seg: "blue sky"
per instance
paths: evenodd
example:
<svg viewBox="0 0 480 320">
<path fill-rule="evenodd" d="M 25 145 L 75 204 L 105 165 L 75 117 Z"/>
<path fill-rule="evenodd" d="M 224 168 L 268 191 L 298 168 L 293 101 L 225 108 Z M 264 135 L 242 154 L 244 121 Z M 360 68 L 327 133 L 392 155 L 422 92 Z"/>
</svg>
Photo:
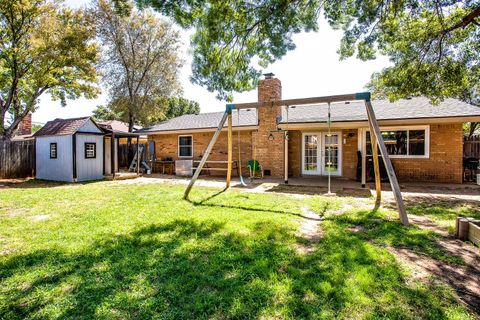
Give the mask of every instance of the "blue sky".
<svg viewBox="0 0 480 320">
<path fill-rule="evenodd" d="M 297 48 L 264 70 L 266 72 L 273 72 L 282 82 L 283 99 L 328 95 L 363 91 L 365 84 L 369 81 L 371 74 L 389 65 L 387 57 L 380 57 L 373 61 L 363 62 L 354 58 L 340 61 L 337 51 L 342 33 L 331 29 L 323 19 L 320 23 L 320 30 L 316 33 L 301 33 L 294 36 L 294 41 Z M 42 123 L 55 118 L 64 118 L 91 115 L 92 110 L 98 105 L 105 103 L 108 98 L 107 93 L 102 93 L 98 98 L 93 100 L 81 99 L 69 101 L 66 107 L 61 107 L 59 101 L 51 101 L 48 95 L 42 96 L 38 110 L 33 114 L 33 121 Z M 202 112 L 222 111 L 226 102 L 217 100 L 214 94 L 201 87 L 191 84 L 189 78 L 191 71 L 191 58 L 188 53 L 189 33 L 181 30 L 183 46 L 183 57 L 186 61 L 180 77 L 185 97 L 199 102 Z M 253 91 L 235 94 L 235 102 L 252 102 L 257 100 L 256 90 Z M 84 0 L 67 0 L 66 4 L 74 7 L 83 6 L 90 1 Z"/>
</svg>

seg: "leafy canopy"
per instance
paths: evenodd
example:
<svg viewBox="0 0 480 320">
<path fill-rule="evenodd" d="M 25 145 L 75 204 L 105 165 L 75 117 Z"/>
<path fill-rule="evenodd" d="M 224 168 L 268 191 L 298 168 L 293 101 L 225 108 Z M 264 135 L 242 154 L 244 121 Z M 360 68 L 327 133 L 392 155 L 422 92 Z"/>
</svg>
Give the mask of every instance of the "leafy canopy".
<svg viewBox="0 0 480 320">
<path fill-rule="evenodd" d="M 138 124 L 145 127 L 153 124 L 186 114 L 197 114 L 201 111 L 198 103 L 194 101 L 188 100 L 182 97 L 173 96 L 168 98 L 156 98 L 153 106 L 149 106 L 148 110 L 144 110 L 147 112 L 140 112 L 136 122 Z M 125 111 L 125 108 L 118 102 L 114 103 L 111 103 L 106 106 L 99 106 L 93 111 L 93 115 L 96 119 L 107 120 L 117 120 L 125 122 L 128 122 L 128 115 Z"/>
<path fill-rule="evenodd" d="M 160 19 L 148 10 L 132 10 L 129 15 L 118 15 L 109 1 L 105 0 L 99 0 L 92 11 L 94 17 L 97 22 L 97 35 L 102 44 L 103 52 L 100 67 L 103 74 L 102 79 L 109 92 L 109 109 L 118 114 L 125 117 L 131 132 L 135 123 L 147 123 L 149 118 L 159 112 L 159 105 L 158 100 L 177 94 L 180 90 L 178 76 L 182 62 L 179 56 L 179 33 L 172 28 L 170 23 Z"/>
<path fill-rule="evenodd" d="M 461 96 L 470 85 L 478 86 L 479 78 L 480 37 L 479 28 L 480 5 L 478 1 L 428 0 L 401 0 L 397 1 L 377 0 L 354 1 L 350 0 L 329 0 L 325 1 L 307 0 L 290 1 L 286 0 L 268 0 L 246 1 L 236 0 L 178 1 L 136 0 L 138 6 L 143 7 L 151 6 L 164 15 L 171 17 L 183 28 L 196 28 L 191 40 L 193 57 L 191 81 L 218 93 L 218 98 L 231 98 L 230 92 L 249 90 L 254 87 L 260 74 L 260 69 L 279 59 L 295 47 L 291 35 L 303 31 L 315 31 L 318 27 L 317 22 L 321 12 L 333 28 L 342 30 L 344 34 L 339 49 L 340 59 L 355 56 L 362 60 L 374 59 L 377 54 L 381 53 L 389 56 L 394 65 L 374 75 L 371 86 L 392 99 L 415 95 L 423 95 L 440 99 L 447 96 Z M 120 9 L 125 10 L 125 0 L 115 0 Z"/>
<path fill-rule="evenodd" d="M 94 25 L 82 10 L 75 10 L 64 8 L 58 1 L 42 0 L 1 0 L 0 5 L 0 135 L 4 138 L 9 138 L 14 134 L 20 122 L 29 111 L 34 111 L 37 105 L 38 99 L 44 92 L 49 92 L 54 100 L 59 99 L 64 106 L 67 99 L 73 99 L 83 96 L 91 99 L 97 95 L 98 89 L 95 85 L 97 78 L 95 64 L 98 58 L 98 50 L 94 40 L 95 33 Z"/>
</svg>

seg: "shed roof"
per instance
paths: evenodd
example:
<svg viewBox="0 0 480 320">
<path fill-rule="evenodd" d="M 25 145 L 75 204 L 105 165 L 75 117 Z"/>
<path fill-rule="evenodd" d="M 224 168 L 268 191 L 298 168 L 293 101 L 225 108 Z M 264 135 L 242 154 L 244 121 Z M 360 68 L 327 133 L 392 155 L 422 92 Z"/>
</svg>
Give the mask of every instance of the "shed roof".
<svg viewBox="0 0 480 320">
<path fill-rule="evenodd" d="M 59 135 L 69 135 L 73 134 L 79 130 L 83 125 L 91 119 L 91 117 L 78 117 L 80 118 L 60 119 L 58 118 L 54 120 L 49 121 L 38 131 L 34 135 L 34 137 L 44 136 Z"/>
</svg>

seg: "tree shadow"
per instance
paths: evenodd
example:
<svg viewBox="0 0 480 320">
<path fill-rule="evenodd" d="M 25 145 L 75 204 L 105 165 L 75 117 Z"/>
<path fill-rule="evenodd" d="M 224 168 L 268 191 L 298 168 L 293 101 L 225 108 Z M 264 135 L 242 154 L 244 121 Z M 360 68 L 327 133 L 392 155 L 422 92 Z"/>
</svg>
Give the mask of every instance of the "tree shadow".
<svg viewBox="0 0 480 320">
<path fill-rule="evenodd" d="M 389 254 L 366 241 L 362 235 L 346 232 L 342 223 L 328 225 L 328 233 L 318 244 L 311 256 L 295 252 L 293 230 L 286 226 L 264 222 L 255 223 L 247 232 L 227 232 L 223 224 L 210 221 L 199 222 L 178 219 L 169 223 L 149 225 L 130 234 L 113 236 L 97 241 L 87 248 L 70 253 L 59 250 L 40 250 L 22 255 L 14 255 L 0 261 L 0 318 L 11 319 L 36 318 L 73 318 L 78 319 L 107 318 L 142 319 L 151 318 L 176 319 L 203 319 L 220 318 L 249 319 L 265 317 L 308 318 L 338 318 L 355 316 L 408 318 L 422 315 L 434 319 L 446 318 L 444 303 L 452 301 L 448 295 L 431 294 L 436 284 L 415 288 L 406 286 L 403 271 Z"/>
</svg>

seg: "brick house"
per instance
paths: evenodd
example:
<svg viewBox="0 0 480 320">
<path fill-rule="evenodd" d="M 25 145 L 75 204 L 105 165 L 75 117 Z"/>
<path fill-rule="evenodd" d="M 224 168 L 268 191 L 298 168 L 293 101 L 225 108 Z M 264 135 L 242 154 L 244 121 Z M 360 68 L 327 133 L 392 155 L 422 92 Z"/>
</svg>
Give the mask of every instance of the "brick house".
<svg viewBox="0 0 480 320">
<path fill-rule="evenodd" d="M 233 124 L 234 136 L 233 159 L 238 159 L 238 145 L 241 149 L 242 170 L 246 170 L 247 161 L 254 158 L 258 160 L 267 174 L 273 177 L 283 177 L 287 165 L 289 177 L 325 175 L 329 169 L 332 175 L 352 179 L 359 178 L 361 156 L 371 160 L 370 138 L 364 102 L 348 101 L 331 105 L 331 136 L 327 136 L 327 105 L 276 107 L 233 111 Z M 420 97 L 392 102 L 384 100 L 373 100 L 372 104 L 399 181 L 417 181 L 461 183 L 463 175 L 463 122 L 480 121 L 480 108 L 455 99 L 446 99 L 438 105 L 431 105 L 427 98 Z M 156 159 L 164 158 L 200 160 L 224 112 L 184 115 L 141 130 L 141 134 L 147 134 L 150 146 L 154 146 Z M 258 86 L 258 102 L 281 100 L 282 85 L 279 79 L 268 75 Z M 225 127 L 208 160 L 227 160 L 227 133 Z M 285 149 L 284 130 L 288 130 L 288 161 L 285 161 Z M 326 166 L 328 151 L 331 157 L 331 166 Z M 238 143 L 237 133 L 241 135 Z"/>
</svg>

